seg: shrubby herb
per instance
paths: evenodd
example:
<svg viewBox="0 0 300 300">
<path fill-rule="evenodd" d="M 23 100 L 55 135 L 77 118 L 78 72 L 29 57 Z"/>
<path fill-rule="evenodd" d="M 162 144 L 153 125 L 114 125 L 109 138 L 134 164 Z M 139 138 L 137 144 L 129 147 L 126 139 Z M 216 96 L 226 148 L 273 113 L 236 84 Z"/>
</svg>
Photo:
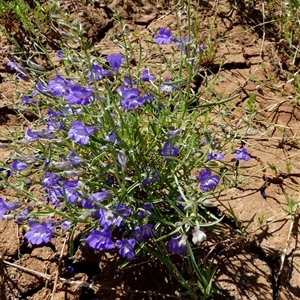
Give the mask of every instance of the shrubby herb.
<svg viewBox="0 0 300 300">
<path fill-rule="evenodd" d="M 164 263 L 175 277 L 195 299 L 195 291 L 205 284 L 199 266 L 194 264 L 193 249 L 209 238 L 209 229 L 220 221 L 206 210 L 205 203 L 227 187 L 222 179 L 227 176 L 227 170 L 237 168 L 230 164 L 230 143 L 237 143 L 224 137 L 211 126 L 208 116 L 219 103 L 212 102 L 208 105 L 198 104 L 191 112 L 187 108 L 191 100 L 198 101 L 199 97 L 187 87 L 198 70 L 194 59 L 204 51 L 204 44 L 199 49 L 190 36 L 176 38 L 167 28 L 161 28 L 153 41 L 161 46 L 172 42 L 181 52 L 181 65 L 188 71 L 184 79 L 182 74 L 167 79 L 140 63 L 140 70 L 134 70 L 125 59 L 127 53 L 107 55 L 105 64 L 102 58 L 91 58 L 87 53 L 86 62 L 76 58 L 69 60 L 79 71 L 75 74 L 71 72 L 71 66 L 66 65 L 65 74 L 57 74 L 46 82 L 36 81 L 33 92 L 22 97 L 23 108 L 34 113 L 46 107 L 46 115 L 41 123 L 28 127 L 18 151 L 24 154 L 13 159 L 10 166 L 12 175 L 7 184 L 14 188 L 20 195 L 33 201 L 19 213 L 20 202 L 7 203 L 0 197 L 0 218 L 10 211 L 15 214 L 17 222 L 26 225 L 25 239 L 31 244 L 38 245 L 49 242 L 56 234 L 60 235 L 82 227 L 81 241 L 97 251 L 116 251 L 126 260 L 133 260 L 138 253 L 149 252 Z M 168 252 L 180 255 L 194 268 L 195 282 L 188 284 Z M 250 156 L 243 146 L 233 152 L 236 160 L 249 161 Z M 14 62 L 9 62 L 8 67 L 17 72 L 31 76 L 23 67 Z M 35 186 L 42 190 L 41 196 L 35 196 L 28 190 L 28 186 Z M 62 60 L 66 60 L 64 51 L 60 50 L 57 54 Z"/>
</svg>

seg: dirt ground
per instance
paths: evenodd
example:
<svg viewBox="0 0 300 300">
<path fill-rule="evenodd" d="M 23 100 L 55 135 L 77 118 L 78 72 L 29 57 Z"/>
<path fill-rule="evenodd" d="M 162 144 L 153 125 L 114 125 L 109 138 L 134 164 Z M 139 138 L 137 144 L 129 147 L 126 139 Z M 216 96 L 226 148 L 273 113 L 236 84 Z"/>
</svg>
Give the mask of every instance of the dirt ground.
<svg viewBox="0 0 300 300">
<path fill-rule="evenodd" d="M 207 59 L 199 72 L 208 74 L 208 84 L 219 74 L 210 95 L 203 93 L 202 98 L 214 96 L 224 99 L 239 94 L 231 103 L 230 123 L 223 128 L 224 134 L 234 134 L 231 128 L 242 129 L 247 126 L 244 114 L 249 97 L 255 97 L 255 116 L 248 122 L 253 122 L 252 131 L 247 134 L 247 146 L 252 158 L 250 162 L 251 168 L 241 168 L 240 173 L 245 179 L 242 184 L 219 195 L 212 210 L 218 217 L 225 216 L 222 222 L 223 232 L 208 234 L 207 241 L 199 252 L 199 258 L 204 254 L 217 268 L 214 285 L 222 291 L 223 296 L 215 296 L 210 299 L 274 299 L 283 300 L 300 299 L 300 249 L 298 244 L 299 218 L 297 214 L 295 219 L 287 218 L 285 193 L 298 201 L 300 174 L 299 156 L 300 106 L 292 101 L 295 91 L 289 74 L 295 71 L 289 61 L 282 53 L 282 44 L 275 27 L 262 28 L 256 24 L 269 20 L 274 12 L 266 7 L 263 13 L 260 4 L 239 11 L 230 9 L 230 3 L 226 0 L 215 1 L 203 1 L 200 6 L 194 6 L 199 12 L 199 41 L 214 40 L 216 47 L 216 57 L 212 63 Z M 180 299 L 178 286 L 159 262 L 148 257 L 141 258 L 123 270 L 118 269 L 118 256 L 114 253 L 106 254 L 92 251 L 75 239 L 75 255 L 71 262 L 68 258 L 68 244 L 65 239 L 54 238 L 48 246 L 33 247 L 24 242 L 21 229 L 12 221 L 0 221 L 0 300 L 25 299 L 29 300 L 96 299 Z M 170 9 L 172 3 L 156 0 L 124 1 L 120 0 L 95 2 L 93 6 L 75 1 L 61 1 L 63 8 L 83 24 L 85 38 L 100 53 L 106 54 L 120 52 L 120 48 L 112 42 L 111 36 L 119 32 L 119 25 L 112 18 L 112 9 L 118 9 L 124 24 L 128 24 L 131 32 L 141 36 L 151 36 L 161 27 L 177 28 L 175 12 Z M 30 121 L 26 116 L 21 118 L 11 105 L 18 101 L 5 64 L 10 55 L 12 47 L 2 36 L 0 47 L 0 144 L 6 146 L 9 141 L 1 135 L 8 132 L 22 132 Z M 245 226 L 255 214 L 254 220 L 243 237 L 235 233 L 237 226 L 221 203 L 227 207 L 231 206 Z M 4 161 L 9 159 L 11 149 L 0 146 L 0 159 Z M 8 201 L 16 196 L 11 191 L 1 190 L 0 195 Z M 72 265 L 76 274 L 67 271 L 66 265 Z M 269 164 L 277 164 L 277 172 L 272 171 Z M 205 89 L 204 83 L 196 85 L 197 90 Z M 259 220 L 264 215 L 264 225 L 260 227 Z M 266 200 L 261 195 L 262 191 L 266 192 Z M 287 162 L 291 165 L 291 170 L 287 171 Z M 46 46 L 54 51 L 52 44 Z M 133 44 L 136 35 L 132 34 Z"/>
</svg>

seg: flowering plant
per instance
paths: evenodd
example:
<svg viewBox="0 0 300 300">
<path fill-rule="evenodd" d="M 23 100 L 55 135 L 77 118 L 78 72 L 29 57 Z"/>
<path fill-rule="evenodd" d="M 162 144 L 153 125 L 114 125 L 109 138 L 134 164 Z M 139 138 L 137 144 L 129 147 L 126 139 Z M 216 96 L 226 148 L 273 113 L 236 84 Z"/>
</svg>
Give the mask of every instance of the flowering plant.
<svg viewBox="0 0 300 300">
<path fill-rule="evenodd" d="M 28 242 L 35 245 L 47 243 L 56 235 L 74 231 L 84 224 L 81 241 L 96 251 L 111 251 L 115 249 L 124 260 L 132 260 L 144 249 L 164 262 L 175 278 L 187 289 L 191 296 L 196 297 L 197 286 L 205 285 L 198 266 L 192 263 L 198 280 L 190 286 L 168 254 L 182 255 L 184 259 L 194 261 L 194 248 L 207 241 L 210 226 L 217 224 L 220 220 L 208 212 L 205 205 L 217 192 L 227 187 L 222 180 L 231 165 L 223 162 L 231 151 L 224 146 L 235 140 L 223 142 L 221 134 L 209 128 L 210 123 L 200 126 L 215 107 L 231 100 L 203 104 L 191 88 L 191 82 L 197 71 L 195 56 L 204 51 L 204 46 L 190 51 L 193 42 L 191 37 L 175 38 L 167 28 L 161 28 L 153 41 L 162 46 L 168 43 L 177 44 L 187 74 L 183 80 L 183 72 L 169 78 L 146 68 L 134 72 L 126 58 L 127 53 L 109 54 L 105 59 L 86 57 L 86 63 L 76 67 L 78 74 L 72 76 L 68 69 L 75 64 L 80 64 L 80 60 L 73 60 L 70 66 L 66 65 L 65 74 L 56 74 L 54 79 L 43 82 L 38 81 L 31 93 L 23 96 L 22 105 L 29 110 L 38 114 L 42 107 L 48 109 L 43 126 L 27 127 L 21 147 L 28 150 L 13 159 L 10 166 L 13 180 L 6 182 L 22 195 L 34 201 L 15 217 L 18 222 L 27 225 L 25 237 Z M 17 211 L 21 203 L 7 203 L 0 197 L 0 217 L 4 216 L 8 211 Z M 250 156 L 244 146 L 234 151 L 236 161 L 249 161 Z M 37 196 L 28 191 L 30 185 L 39 186 L 43 193 Z M 10 61 L 9 68 L 26 73 L 20 65 Z M 193 110 L 188 109 L 191 100 L 199 102 Z M 60 49 L 58 56 L 64 60 L 64 52 Z"/>
</svg>

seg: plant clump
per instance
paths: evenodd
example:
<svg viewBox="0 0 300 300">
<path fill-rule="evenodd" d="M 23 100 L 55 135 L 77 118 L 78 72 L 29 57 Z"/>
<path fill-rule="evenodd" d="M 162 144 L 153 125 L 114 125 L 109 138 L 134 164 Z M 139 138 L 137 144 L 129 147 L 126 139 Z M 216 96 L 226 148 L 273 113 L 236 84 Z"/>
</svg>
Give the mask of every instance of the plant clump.
<svg viewBox="0 0 300 300">
<path fill-rule="evenodd" d="M 31 94 L 22 95 L 22 107 L 39 115 L 41 107 L 46 108 L 46 116 L 39 119 L 36 125 L 28 127 L 9 167 L 11 173 L 5 184 L 16 190 L 20 196 L 30 200 L 30 205 L 26 206 L 19 202 L 7 203 L 0 197 L 0 217 L 4 216 L 8 211 L 26 228 L 25 239 L 34 246 L 47 243 L 55 236 L 72 232 L 71 237 L 78 227 L 81 231 L 81 241 L 96 251 L 117 251 L 122 258 L 129 261 L 146 251 L 156 257 L 166 265 L 173 275 L 194 299 L 198 292 L 208 295 L 212 290 L 206 291 L 206 272 L 195 262 L 194 249 L 209 239 L 209 233 L 220 220 L 210 213 L 205 206 L 221 191 L 236 184 L 236 171 L 240 161 L 248 162 L 251 157 L 242 141 L 222 136 L 212 124 L 209 117 L 212 111 L 230 99 L 202 103 L 190 87 L 193 78 L 197 72 L 205 46 L 197 46 L 192 36 L 177 38 L 166 28 L 161 28 L 152 42 L 160 47 L 172 43 L 180 53 L 180 64 L 185 73 L 173 74 L 173 78 L 165 77 L 146 66 L 133 69 L 125 54 L 109 54 L 105 60 L 101 57 L 91 58 L 87 53 L 85 58 L 69 60 L 63 49 L 56 54 L 65 64 L 65 74 L 56 74 L 54 78 L 43 81 L 37 80 Z M 184 274 L 172 259 L 170 253 L 180 255 L 192 266 L 193 280 L 188 282 Z M 7 66 L 19 74 L 17 80 L 24 80 L 32 75 L 16 61 L 10 61 Z M 36 195 L 31 192 L 30 186 L 40 187 L 41 195 Z M 199 101 L 192 111 L 188 109 L 189 102 Z M 79 73 L 70 72 L 73 66 Z M 237 143 L 242 145 L 232 152 Z"/>
</svg>

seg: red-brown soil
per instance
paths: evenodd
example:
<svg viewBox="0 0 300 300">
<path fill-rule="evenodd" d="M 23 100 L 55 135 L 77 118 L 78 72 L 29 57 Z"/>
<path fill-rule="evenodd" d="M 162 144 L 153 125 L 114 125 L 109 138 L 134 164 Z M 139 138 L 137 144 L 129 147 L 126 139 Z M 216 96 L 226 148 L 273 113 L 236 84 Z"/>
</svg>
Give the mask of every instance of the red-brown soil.
<svg viewBox="0 0 300 300">
<path fill-rule="evenodd" d="M 266 7 L 264 12 L 260 5 L 240 11 L 231 9 L 227 0 L 216 1 L 203 1 L 201 6 L 194 6 L 199 12 L 199 41 L 213 40 L 216 48 L 216 55 L 212 62 L 208 56 L 200 72 L 208 73 L 208 83 L 217 80 L 209 94 L 203 85 L 195 88 L 204 90 L 200 101 L 214 97 L 222 99 L 239 94 L 230 104 L 230 122 L 223 127 L 223 134 L 235 134 L 235 128 L 241 132 L 248 122 L 252 122 L 252 131 L 247 134 L 247 146 L 252 157 L 249 168 L 241 168 L 238 174 L 244 178 L 243 183 L 219 195 L 214 204 L 213 212 L 219 217 L 225 216 L 222 222 L 222 232 L 208 234 L 208 240 L 199 251 L 199 258 L 204 256 L 217 267 L 214 285 L 222 291 L 223 296 L 214 296 L 210 299 L 277 299 L 281 300 L 300 299 L 300 252 L 298 242 L 298 229 L 299 214 L 295 213 L 295 218 L 288 218 L 285 193 L 299 202 L 299 183 L 300 179 L 299 150 L 300 112 L 299 105 L 293 100 L 295 93 L 290 74 L 294 71 L 288 60 L 283 57 L 275 27 L 264 31 L 264 26 L 256 26 L 264 20 L 269 20 L 274 12 Z M 113 252 L 109 254 L 93 251 L 77 241 L 73 263 L 77 270 L 76 275 L 68 274 L 65 269 L 68 256 L 68 240 L 55 237 L 48 246 L 33 247 L 24 242 L 21 229 L 12 221 L 2 221 L 0 223 L 0 299 L 54 300 L 71 299 L 152 299 L 179 299 L 179 287 L 160 263 L 150 257 L 140 258 L 123 270 L 118 269 L 118 256 Z M 164 1 L 129 1 L 116 0 L 95 2 L 94 6 L 85 4 L 81 1 L 61 1 L 63 7 L 84 25 L 84 38 L 98 51 L 104 54 L 121 52 L 120 48 L 112 42 L 111 36 L 120 32 L 119 25 L 112 18 L 112 9 L 118 9 L 123 23 L 129 26 L 133 43 L 144 37 L 151 37 L 161 26 L 176 30 L 176 15 Z M 18 101 L 14 86 L 10 81 L 5 65 L 13 47 L 1 36 L 0 91 L 0 142 L 9 145 L 5 133 L 17 131 L 21 133 L 30 121 L 15 112 L 12 104 Z M 236 234 L 237 227 L 226 208 L 230 205 L 244 226 L 255 215 L 254 220 L 243 235 Z M 255 98 L 255 117 L 246 121 L 244 113 L 250 96 Z M 9 159 L 12 148 L 0 148 L 0 161 Z M 2 190 L 0 196 L 10 201 L 16 196 L 12 191 Z M 272 171 L 268 164 L 276 164 L 278 172 Z M 258 218 L 263 216 L 265 221 L 261 227 Z M 261 190 L 266 192 L 268 198 L 262 199 Z M 53 45 L 48 42 L 47 47 L 54 53 Z M 89 279 L 93 279 L 94 284 L 89 288 Z M 291 170 L 287 171 L 287 161 L 291 166 Z M 223 122 L 219 115 L 214 119 Z M 244 167 L 250 164 L 240 163 Z"/>
</svg>

